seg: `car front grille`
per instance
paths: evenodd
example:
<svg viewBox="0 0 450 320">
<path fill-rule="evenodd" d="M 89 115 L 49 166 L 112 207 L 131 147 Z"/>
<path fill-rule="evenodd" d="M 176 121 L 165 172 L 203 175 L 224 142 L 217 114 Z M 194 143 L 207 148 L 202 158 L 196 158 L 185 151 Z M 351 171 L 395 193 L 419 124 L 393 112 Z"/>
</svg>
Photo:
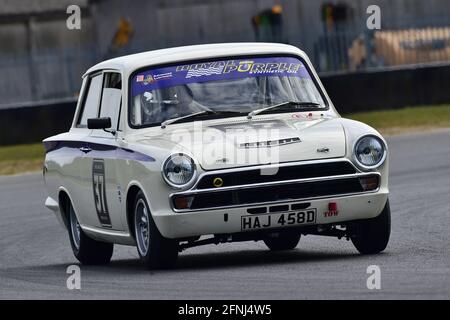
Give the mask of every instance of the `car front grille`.
<svg viewBox="0 0 450 320">
<path fill-rule="evenodd" d="M 313 163 L 278 166 L 275 171 L 271 168 L 273 175 L 261 175 L 261 168 L 267 169 L 267 167 L 234 169 L 229 171 L 224 170 L 206 174 L 201 177 L 192 190 L 171 194 L 170 199 L 173 209 L 178 212 L 247 206 L 252 206 L 257 204 L 278 203 L 293 201 L 302 201 L 317 198 L 323 198 L 374 192 L 379 188 L 381 177 L 380 173 L 359 173 L 349 161 L 321 161 Z M 224 182 L 219 186 L 214 186 L 213 181 L 218 177 Z"/>
<path fill-rule="evenodd" d="M 348 161 L 337 161 L 335 162 L 330 162 L 309 164 L 303 165 L 285 166 L 267 169 L 257 169 L 245 170 L 234 172 L 220 172 L 213 174 L 208 174 L 203 176 L 198 183 L 196 187 L 198 189 L 204 189 L 213 188 L 215 179 L 220 178 L 223 182 L 222 187 L 243 185 L 243 183 L 248 184 L 254 184 L 270 182 L 283 181 L 297 179 L 304 179 L 320 177 L 336 176 L 356 173 L 356 169 Z"/>
</svg>

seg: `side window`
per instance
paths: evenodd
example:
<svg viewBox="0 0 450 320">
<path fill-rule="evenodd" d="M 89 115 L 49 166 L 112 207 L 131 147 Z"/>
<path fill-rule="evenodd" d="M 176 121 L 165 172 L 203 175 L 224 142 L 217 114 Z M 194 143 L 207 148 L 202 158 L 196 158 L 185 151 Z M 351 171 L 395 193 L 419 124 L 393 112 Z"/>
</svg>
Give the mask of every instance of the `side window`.
<svg viewBox="0 0 450 320">
<path fill-rule="evenodd" d="M 98 74 L 90 79 L 89 87 L 84 103 L 81 115 L 79 118 L 77 126 L 82 127 L 87 127 L 87 119 L 93 118 L 97 118 L 98 106 L 99 104 L 102 85 L 102 74 Z"/>
<path fill-rule="evenodd" d="M 120 113 L 121 101 L 121 87 L 122 89 L 121 75 L 118 73 L 113 72 L 109 73 L 104 73 L 104 81 L 102 97 L 101 102 L 100 112 L 99 117 L 111 117 L 112 128 L 117 128 Z"/>
</svg>

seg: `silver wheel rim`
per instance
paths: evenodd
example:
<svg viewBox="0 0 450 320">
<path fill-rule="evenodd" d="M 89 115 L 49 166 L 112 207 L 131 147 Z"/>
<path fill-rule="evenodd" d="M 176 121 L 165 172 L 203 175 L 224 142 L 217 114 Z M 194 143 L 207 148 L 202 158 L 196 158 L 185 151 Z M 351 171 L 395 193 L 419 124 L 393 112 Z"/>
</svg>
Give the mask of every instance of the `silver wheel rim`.
<svg viewBox="0 0 450 320">
<path fill-rule="evenodd" d="M 143 199 L 139 199 L 136 205 L 135 212 L 134 217 L 135 215 L 135 226 L 136 240 L 138 249 L 141 256 L 145 256 L 148 251 L 150 239 L 149 224 L 149 211 Z"/>
<path fill-rule="evenodd" d="M 80 238 L 81 228 L 79 223 L 77 219 L 73 209 L 71 205 L 70 207 L 70 223 L 72 239 L 76 249 L 79 249 L 80 247 Z"/>
</svg>

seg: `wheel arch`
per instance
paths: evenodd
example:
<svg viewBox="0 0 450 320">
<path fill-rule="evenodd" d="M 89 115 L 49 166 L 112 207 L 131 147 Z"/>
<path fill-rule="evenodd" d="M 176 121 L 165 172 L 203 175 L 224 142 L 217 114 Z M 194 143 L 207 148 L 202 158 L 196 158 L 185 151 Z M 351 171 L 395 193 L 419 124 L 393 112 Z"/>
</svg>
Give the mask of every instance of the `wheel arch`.
<svg viewBox="0 0 450 320">
<path fill-rule="evenodd" d="M 146 195 L 144 190 L 140 184 L 136 182 L 131 182 L 127 189 L 126 198 L 126 219 L 128 226 L 129 231 L 132 238 L 135 239 L 135 233 L 133 220 L 134 202 L 137 195 L 141 190 L 144 194 L 147 200 L 148 199 L 147 195 Z"/>
<path fill-rule="evenodd" d="M 60 188 L 59 192 L 58 193 L 58 201 L 62 220 L 67 230 L 69 227 L 69 223 L 70 205 L 72 202 L 72 200 L 68 192 L 65 188 Z"/>
</svg>

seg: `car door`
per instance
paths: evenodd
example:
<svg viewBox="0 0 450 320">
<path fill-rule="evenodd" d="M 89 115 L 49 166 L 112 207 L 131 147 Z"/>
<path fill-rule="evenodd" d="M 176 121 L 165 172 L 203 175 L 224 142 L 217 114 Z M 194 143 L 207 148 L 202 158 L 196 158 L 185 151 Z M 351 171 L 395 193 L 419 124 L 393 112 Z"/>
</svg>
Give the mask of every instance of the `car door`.
<svg viewBox="0 0 450 320">
<path fill-rule="evenodd" d="M 102 73 L 95 73 L 87 76 L 84 80 L 86 88 L 83 93 L 78 113 L 76 117 L 74 129 L 70 131 L 76 139 L 75 143 L 78 154 L 76 158 L 76 162 L 77 172 L 72 175 L 74 181 L 76 181 L 76 187 L 71 194 L 77 218 L 82 225 L 92 226 L 96 226 L 98 222 L 98 218 L 93 215 L 89 207 L 88 203 L 92 203 L 91 197 L 86 198 L 86 188 L 92 188 L 92 183 L 86 180 L 84 173 L 86 165 L 86 155 L 92 150 L 87 146 L 91 131 L 87 127 L 87 121 L 88 119 L 97 117 L 98 113 L 103 77 Z"/>
<path fill-rule="evenodd" d="M 124 213 L 122 200 L 119 187 L 117 181 L 117 168 L 116 163 L 118 146 L 117 139 L 118 121 L 119 121 L 122 97 L 121 83 L 121 74 L 117 72 L 107 71 L 101 73 L 102 81 L 98 112 L 93 118 L 100 117 L 108 117 L 111 119 L 112 127 L 106 130 L 90 130 L 89 134 L 86 138 L 86 145 L 87 149 L 80 166 L 81 170 L 80 175 L 84 183 L 83 192 L 83 198 L 86 199 L 83 210 L 90 215 L 89 219 L 94 227 L 106 228 L 120 231 L 124 230 L 123 221 L 127 221 L 120 216 Z"/>
</svg>

